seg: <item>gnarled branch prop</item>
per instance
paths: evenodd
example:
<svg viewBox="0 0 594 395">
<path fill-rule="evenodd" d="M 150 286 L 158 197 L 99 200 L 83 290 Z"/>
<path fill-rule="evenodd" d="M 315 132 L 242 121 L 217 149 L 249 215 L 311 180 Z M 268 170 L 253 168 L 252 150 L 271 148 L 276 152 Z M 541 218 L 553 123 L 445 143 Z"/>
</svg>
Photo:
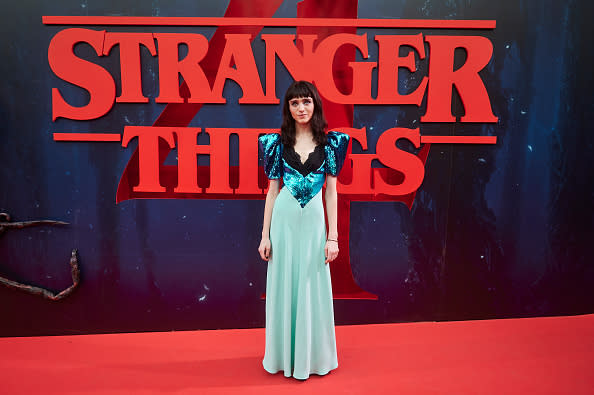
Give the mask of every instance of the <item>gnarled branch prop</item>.
<svg viewBox="0 0 594 395">
<path fill-rule="evenodd" d="M 51 220 L 21 221 L 23 222 L 10 222 L 11 216 L 7 213 L 0 213 L 0 235 L 5 231 L 11 229 L 22 229 L 28 227 L 38 226 L 43 225 L 49 225 L 53 226 L 58 225 L 68 225 L 68 223 L 66 222 Z"/>
<path fill-rule="evenodd" d="M 71 269 L 71 273 L 73 284 L 69 287 L 57 294 L 46 289 L 39 287 L 24 284 L 4 278 L 0 276 L 0 283 L 9 288 L 41 296 L 49 300 L 55 301 L 60 300 L 70 295 L 79 284 L 80 280 L 80 271 L 78 261 L 78 254 L 76 249 L 72 249 L 70 263 Z M 27 227 L 43 225 L 67 225 L 68 223 L 60 221 L 46 220 L 15 222 L 10 222 L 10 215 L 7 213 L 0 213 L 0 236 L 5 230 L 12 229 L 21 229 Z"/>
</svg>

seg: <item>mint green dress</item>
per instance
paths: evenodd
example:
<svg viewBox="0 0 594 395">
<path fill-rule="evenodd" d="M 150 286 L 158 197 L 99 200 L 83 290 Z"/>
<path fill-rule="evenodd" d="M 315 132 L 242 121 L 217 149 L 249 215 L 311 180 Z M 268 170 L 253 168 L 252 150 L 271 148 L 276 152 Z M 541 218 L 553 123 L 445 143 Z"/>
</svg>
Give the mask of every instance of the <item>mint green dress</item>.
<svg viewBox="0 0 594 395">
<path fill-rule="evenodd" d="M 278 134 L 269 134 L 260 137 L 260 145 L 264 155 L 265 171 L 270 180 L 282 178 L 284 184 L 275 201 L 271 218 L 270 237 L 272 248 L 271 259 L 268 263 L 266 289 L 266 340 L 263 368 L 272 374 L 282 371 L 286 377 L 292 376 L 298 379 L 307 379 L 310 374 L 324 375 L 338 366 L 334 325 L 332 289 L 329 265 L 325 263 L 324 249 L 326 240 L 326 230 L 322 197 L 322 188 L 327 174 L 338 175 L 344 159 L 349 139 L 348 135 L 336 132 L 328 132 L 328 142 L 324 148 L 324 161 L 319 168 L 304 175 L 289 165 L 283 157 L 283 147 Z"/>
</svg>

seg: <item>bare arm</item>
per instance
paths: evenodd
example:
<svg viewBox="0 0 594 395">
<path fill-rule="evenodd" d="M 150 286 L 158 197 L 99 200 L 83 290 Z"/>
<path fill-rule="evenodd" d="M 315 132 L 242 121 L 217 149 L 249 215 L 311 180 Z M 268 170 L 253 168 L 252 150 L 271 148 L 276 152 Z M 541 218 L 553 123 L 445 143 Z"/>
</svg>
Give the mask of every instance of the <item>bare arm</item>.
<svg viewBox="0 0 594 395">
<path fill-rule="evenodd" d="M 325 249 L 326 263 L 333 261 L 337 256 L 339 251 L 338 247 L 337 214 L 337 191 L 336 187 L 337 179 L 335 176 L 328 175 L 326 179 L 326 189 L 325 193 L 326 209 L 326 213 L 328 221 L 328 234 Z"/>
<path fill-rule="evenodd" d="M 260 244 L 258 250 L 262 259 L 266 261 L 269 261 L 271 257 L 271 245 L 269 237 L 270 226 L 271 222 L 272 212 L 276 198 L 279 192 L 279 185 L 280 183 L 278 179 L 270 180 L 269 188 L 267 193 L 266 198 L 262 231 L 262 236 Z"/>
</svg>

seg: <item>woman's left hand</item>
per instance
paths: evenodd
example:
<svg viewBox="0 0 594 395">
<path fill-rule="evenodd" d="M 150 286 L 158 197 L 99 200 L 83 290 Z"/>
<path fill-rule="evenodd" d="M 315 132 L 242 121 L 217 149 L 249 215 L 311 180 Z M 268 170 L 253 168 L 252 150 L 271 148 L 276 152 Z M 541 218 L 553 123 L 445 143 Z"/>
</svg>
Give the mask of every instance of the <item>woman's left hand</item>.
<svg viewBox="0 0 594 395">
<path fill-rule="evenodd" d="M 339 252 L 338 243 L 337 241 L 329 240 L 327 240 L 325 246 L 325 250 L 324 248 L 326 258 L 325 263 L 328 263 L 332 261 L 337 257 Z"/>
</svg>

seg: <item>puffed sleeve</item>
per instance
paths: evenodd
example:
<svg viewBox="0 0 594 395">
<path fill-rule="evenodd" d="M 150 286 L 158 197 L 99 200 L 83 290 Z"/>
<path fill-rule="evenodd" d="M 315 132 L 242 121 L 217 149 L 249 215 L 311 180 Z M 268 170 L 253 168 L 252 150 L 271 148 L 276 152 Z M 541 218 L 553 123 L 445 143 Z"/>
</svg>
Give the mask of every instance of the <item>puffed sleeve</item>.
<svg viewBox="0 0 594 395">
<path fill-rule="evenodd" d="M 327 135 L 327 143 L 325 147 L 325 154 L 326 158 L 325 165 L 325 173 L 335 176 L 339 174 L 345 159 L 350 136 L 346 134 L 334 131 L 330 131 Z"/>
<path fill-rule="evenodd" d="M 269 179 L 278 179 L 282 177 L 282 145 L 280 135 L 275 133 L 269 133 L 271 134 L 266 134 L 259 137 L 259 146 L 264 158 L 264 169 L 265 173 Z"/>
</svg>

